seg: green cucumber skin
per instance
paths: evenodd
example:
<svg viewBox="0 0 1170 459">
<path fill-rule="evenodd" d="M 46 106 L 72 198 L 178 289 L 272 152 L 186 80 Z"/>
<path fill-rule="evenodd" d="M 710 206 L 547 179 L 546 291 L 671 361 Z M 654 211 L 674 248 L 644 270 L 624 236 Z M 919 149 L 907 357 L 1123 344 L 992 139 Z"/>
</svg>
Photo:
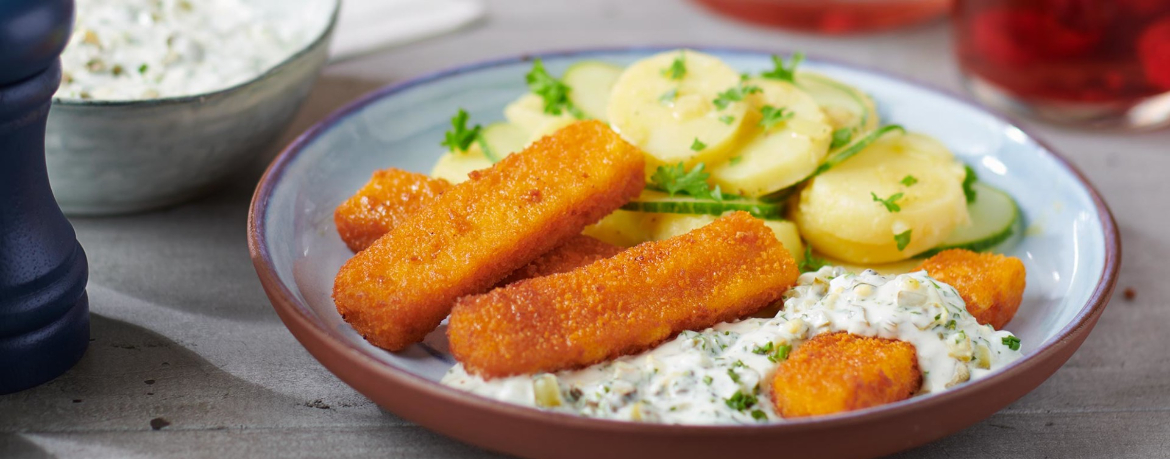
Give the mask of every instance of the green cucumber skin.
<svg viewBox="0 0 1170 459">
<path fill-rule="evenodd" d="M 768 220 L 783 220 L 784 207 L 780 205 L 761 203 L 726 201 L 722 202 L 708 201 L 632 201 L 620 207 L 624 210 L 655 213 L 670 213 L 693 214 L 720 216 L 729 211 L 744 211 L 756 217 Z"/>
<path fill-rule="evenodd" d="M 917 258 L 928 258 L 937 254 L 943 251 L 954 249 L 963 249 L 975 252 L 982 252 L 987 251 L 996 247 L 1008 240 L 1018 232 L 1017 227 L 1022 220 L 1017 209 L 1017 216 L 1013 223 L 999 232 L 987 238 L 964 244 L 944 245 L 930 249 L 915 256 Z"/>
</svg>

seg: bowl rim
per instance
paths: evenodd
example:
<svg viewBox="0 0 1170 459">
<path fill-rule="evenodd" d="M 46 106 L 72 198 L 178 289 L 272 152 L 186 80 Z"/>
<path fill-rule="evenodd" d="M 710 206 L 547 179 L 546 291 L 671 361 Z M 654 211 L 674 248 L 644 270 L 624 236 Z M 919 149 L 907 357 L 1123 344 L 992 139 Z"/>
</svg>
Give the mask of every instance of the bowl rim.
<svg viewBox="0 0 1170 459">
<path fill-rule="evenodd" d="M 80 107 L 112 107 L 135 106 L 158 106 L 175 105 L 217 97 L 223 97 L 241 90 L 245 87 L 266 79 L 288 67 L 295 61 L 308 54 L 330 38 L 336 26 L 343 0 L 329 0 L 331 4 L 331 9 L 327 23 L 314 38 L 296 51 L 261 73 L 251 78 L 233 85 L 207 92 L 185 95 L 146 99 L 91 100 L 72 98 L 59 98 L 54 96 L 51 101 L 53 106 Z"/>
<path fill-rule="evenodd" d="M 535 58 L 579 58 L 602 54 L 659 52 L 682 48 L 703 52 L 763 56 L 793 54 L 787 50 L 718 46 L 655 46 L 590 47 L 529 53 L 484 60 L 428 73 L 371 91 L 330 114 L 293 140 L 272 162 L 258 183 L 249 209 L 248 226 L 248 245 L 255 268 L 275 310 L 301 344 L 317 357 L 319 351 L 305 341 L 312 340 L 330 353 L 356 363 L 363 370 L 379 375 L 383 390 L 399 388 L 424 394 L 461 409 L 486 411 L 520 420 L 611 433 L 660 435 L 728 436 L 807 432 L 816 429 L 835 429 L 903 416 L 953 404 L 986 388 L 1000 386 L 1011 380 L 1044 368 L 1053 359 L 1060 359 L 1055 368 L 1013 399 L 1031 391 L 1067 361 L 1086 336 L 1108 303 L 1117 280 L 1121 257 L 1121 240 L 1113 215 L 1105 201 L 1081 171 L 1056 150 L 1008 116 L 978 104 L 968 96 L 915 79 L 815 55 L 806 55 L 806 59 L 903 82 L 971 107 L 1021 131 L 1043 149 L 1042 153 L 1067 170 L 1087 192 L 1099 217 L 1103 238 L 1103 267 L 1096 286 L 1074 318 L 1051 339 L 1036 351 L 977 381 L 925 397 L 915 397 L 895 403 L 845 413 L 750 426 L 738 425 L 684 425 L 647 423 L 591 418 L 541 410 L 490 399 L 436 384 L 432 381 L 385 364 L 314 320 L 276 274 L 267 248 L 266 229 L 267 208 L 274 190 L 287 168 L 313 139 L 372 103 L 400 92 L 438 80 L 490 68 L 530 61 Z M 331 372 L 338 373 L 329 362 L 321 361 Z M 355 384 L 338 375 L 347 385 Z"/>
</svg>

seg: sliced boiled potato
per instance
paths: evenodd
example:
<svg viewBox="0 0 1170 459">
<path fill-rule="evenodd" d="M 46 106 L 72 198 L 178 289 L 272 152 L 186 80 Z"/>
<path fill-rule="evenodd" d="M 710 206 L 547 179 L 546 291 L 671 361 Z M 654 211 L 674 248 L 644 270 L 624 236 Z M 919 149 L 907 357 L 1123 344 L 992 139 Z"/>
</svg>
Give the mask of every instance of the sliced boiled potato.
<svg viewBox="0 0 1170 459">
<path fill-rule="evenodd" d="M 883 263 L 901 260 L 930 249 L 944 240 L 958 226 L 969 221 L 962 185 L 964 168 L 943 145 L 928 137 L 915 134 L 889 133 L 849 160 L 813 178 L 801 193 L 793 216 L 804 237 L 817 251 L 841 260 L 854 263 Z M 901 209 L 894 213 L 872 196 L 887 199 L 900 192 L 902 197 L 894 201 Z M 895 236 L 910 231 L 908 243 L 900 251 Z M 902 183 L 906 176 L 912 176 L 918 181 L 909 187 Z"/>
<path fill-rule="evenodd" d="M 492 166 L 493 162 L 485 153 L 480 142 L 474 142 L 466 152 L 452 151 L 446 153 L 437 161 L 430 174 L 434 178 L 441 178 L 453 183 L 458 183 L 468 179 L 467 174 L 474 170 L 485 169 Z M 523 149 L 528 143 L 529 134 L 517 126 L 511 123 L 493 123 L 483 128 L 480 135 L 491 150 L 496 160 Z"/>
<path fill-rule="evenodd" d="M 877 112 L 875 103 L 870 96 L 858 89 L 829 77 L 820 74 L 807 72 L 798 72 L 796 76 L 797 85 L 817 101 L 827 116 L 833 129 L 850 128 L 855 136 L 877 129 L 880 121 Z"/>
<path fill-rule="evenodd" d="M 562 79 L 563 83 L 570 87 L 569 97 L 571 102 L 584 113 L 587 117 L 604 121 L 608 121 L 607 109 L 610 98 L 610 94 L 615 83 L 625 69 L 619 66 L 599 61 L 582 61 L 572 65 L 566 70 Z"/>
<path fill-rule="evenodd" d="M 640 212 L 617 210 L 596 223 L 585 228 L 582 234 L 592 237 L 607 243 L 623 247 L 630 247 L 641 243 L 650 240 L 649 229 L 645 223 L 650 216 L 659 214 L 649 214 Z"/>
<path fill-rule="evenodd" d="M 548 114 L 544 110 L 544 101 L 540 96 L 530 93 L 526 93 L 504 108 L 504 115 L 507 120 L 532 136 L 536 133 L 546 133 L 535 137 L 538 139 L 543 136 L 571 123 L 576 120 L 573 116 L 564 111 L 559 115 Z"/>
<path fill-rule="evenodd" d="M 430 174 L 431 178 L 443 179 L 453 183 L 458 183 L 468 180 L 468 174 L 473 171 L 489 168 L 493 164 L 483 153 L 479 146 L 474 144 L 465 152 L 447 152 L 441 156 L 432 169 Z"/>
<path fill-rule="evenodd" d="M 747 114 L 745 132 L 747 139 L 730 160 L 711 169 L 711 180 L 725 191 L 753 197 L 758 197 L 794 185 L 812 173 L 827 155 L 833 129 L 816 101 L 794 85 L 783 81 L 763 79 L 751 79 L 747 83 L 763 90 L 750 96 L 752 106 Z M 758 125 L 761 118 L 761 109 L 766 106 L 785 109 L 793 114 L 792 118 L 765 129 Z"/>
<path fill-rule="evenodd" d="M 716 57 L 691 50 L 676 50 L 655 55 L 632 64 L 622 73 L 613 87 L 607 112 L 610 123 L 625 139 L 647 152 L 647 168 L 651 173 L 657 166 L 682 162 L 689 168 L 700 162 L 715 164 L 729 159 L 749 104 L 746 100 L 731 101 L 721 110 L 714 102 L 722 92 L 741 87 L 740 75 Z M 682 57 L 686 72 L 674 80 L 666 72 L 676 59 Z M 706 146 L 696 149 L 696 140 Z"/>
</svg>

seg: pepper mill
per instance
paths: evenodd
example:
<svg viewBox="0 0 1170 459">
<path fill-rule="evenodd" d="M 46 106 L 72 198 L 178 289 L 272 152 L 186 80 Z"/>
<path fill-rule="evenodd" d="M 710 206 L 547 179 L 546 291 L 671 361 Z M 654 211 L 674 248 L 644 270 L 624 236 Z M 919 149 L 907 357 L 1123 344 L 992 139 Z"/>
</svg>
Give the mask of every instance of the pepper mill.
<svg viewBox="0 0 1170 459">
<path fill-rule="evenodd" d="M 56 203 L 47 177 L 44 146 L 46 119 L 61 76 L 59 57 L 70 36 L 74 13 L 73 0 L 1 0 L 0 5 L 0 395 L 29 388 L 53 379 L 72 367 L 83 356 L 89 341 L 89 310 L 85 289 L 88 273 L 86 258 L 72 227 Z"/>
</svg>

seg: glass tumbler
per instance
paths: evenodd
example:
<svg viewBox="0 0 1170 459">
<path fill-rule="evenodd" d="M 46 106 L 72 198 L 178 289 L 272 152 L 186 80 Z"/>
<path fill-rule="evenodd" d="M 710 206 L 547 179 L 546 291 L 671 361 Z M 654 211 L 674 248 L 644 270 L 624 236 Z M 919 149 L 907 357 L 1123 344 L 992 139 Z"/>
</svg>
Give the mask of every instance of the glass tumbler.
<svg viewBox="0 0 1170 459">
<path fill-rule="evenodd" d="M 1061 124 L 1093 127 L 1145 129 L 1170 125 L 1170 0 L 956 0 L 953 12 L 956 54 L 968 88 L 977 98 L 991 106 Z"/>
</svg>

